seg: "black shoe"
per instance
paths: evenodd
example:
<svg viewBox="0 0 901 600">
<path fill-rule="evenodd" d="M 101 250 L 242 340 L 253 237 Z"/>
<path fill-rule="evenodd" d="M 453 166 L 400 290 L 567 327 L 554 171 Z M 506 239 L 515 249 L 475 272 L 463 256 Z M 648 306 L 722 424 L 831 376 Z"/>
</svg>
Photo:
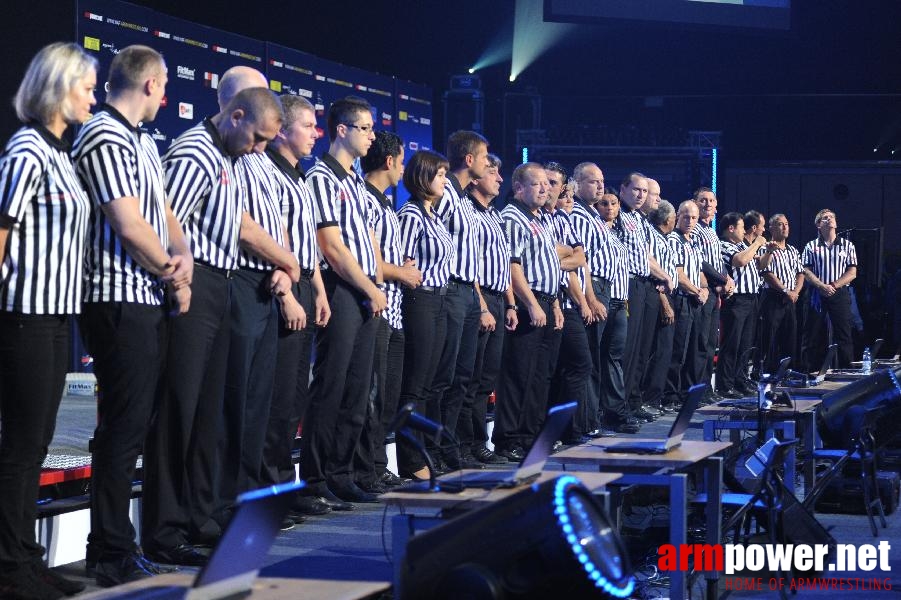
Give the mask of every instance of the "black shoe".
<svg viewBox="0 0 901 600">
<path fill-rule="evenodd" d="M 361 489 L 356 484 L 352 483 L 345 486 L 330 486 L 331 491 L 341 500 L 346 502 L 361 503 L 377 503 L 378 499 L 376 494 L 369 493 Z"/>
<path fill-rule="evenodd" d="M 616 435 L 616 432 L 611 428 L 605 426 L 601 426 L 600 428 L 590 431 L 587 435 L 589 439 L 594 439 L 608 437 L 612 437 Z"/>
<path fill-rule="evenodd" d="M 387 487 L 396 487 L 409 482 L 407 480 L 396 475 L 392 471 L 387 471 L 380 476 L 379 481 L 381 484 Z"/>
<path fill-rule="evenodd" d="M 645 406 L 641 406 L 639 409 L 634 412 L 634 416 L 637 420 L 642 421 L 649 423 L 654 421 L 657 419 L 657 415 L 650 412 Z"/>
<path fill-rule="evenodd" d="M 301 496 L 297 495 L 289 510 L 289 514 L 300 515 L 308 515 L 315 516 L 327 514 L 332 510 L 325 500 L 321 498 L 313 496 Z"/>
<path fill-rule="evenodd" d="M 640 424 L 633 418 L 631 417 L 617 424 L 613 428 L 613 430 L 618 433 L 637 434 L 640 430 Z"/>
<path fill-rule="evenodd" d="M 33 571 L 30 565 L 24 565 L 17 569 L 0 575 L 0 598 L 14 600 L 57 600 L 66 596 L 62 591 L 47 583 Z"/>
<path fill-rule="evenodd" d="M 441 457 L 437 457 L 433 459 L 435 475 L 438 476 L 445 474 L 453 470 L 449 464 Z"/>
<path fill-rule="evenodd" d="M 363 491 L 368 493 L 377 495 L 389 492 L 389 488 L 377 480 L 367 484 L 363 484 L 359 483 L 356 485 Z"/>
<path fill-rule="evenodd" d="M 326 503 L 332 511 L 350 511 L 355 509 L 354 505 L 339 498 L 330 490 L 326 489 L 321 495 L 315 497 Z"/>
<path fill-rule="evenodd" d="M 111 557 L 101 556 L 96 565 L 96 573 L 95 578 L 98 585 L 102 587 L 111 587 L 152 577 L 157 574 L 152 571 L 144 558 L 135 551 L 118 557 Z"/>
<path fill-rule="evenodd" d="M 744 397 L 743 393 L 733 388 L 731 388 L 724 391 L 720 391 L 719 394 L 722 397 L 726 399 L 739 399 Z"/>
<path fill-rule="evenodd" d="M 748 380 L 743 381 L 736 382 L 735 389 L 737 390 L 745 395 L 756 395 L 758 392 L 757 386 L 752 382 Z"/>
<path fill-rule="evenodd" d="M 513 446 L 514 447 L 500 449 L 500 450 L 495 452 L 504 457 L 511 462 L 521 462 L 524 457 L 524 453 L 521 447 Z"/>
<path fill-rule="evenodd" d="M 562 444 L 567 446 L 580 445 L 589 442 L 592 438 L 588 435 L 574 435 L 574 436 L 566 438 L 562 440 Z"/>
<path fill-rule="evenodd" d="M 41 562 L 33 562 L 32 569 L 36 576 L 45 583 L 50 585 L 69 597 L 85 590 L 86 586 L 83 582 L 73 580 L 65 577 L 59 573 L 48 568 Z"/>
<path fill-rule="evenodd" d="M 279 527 L 280 531 L 288 531 L 294 528 L 296 522 L 290 517 L 287 516 L 282 519 Z"/>
<path fill-rule="evenodd" d="M 146 556 L 153 561 L 166 564 L 201 567 L 206 565 L 209 559 L 208 555 L 199 552 L 196 546 L 187 543 L 171 547 L 165 547 L 145 549 Z M 98 578 L 99 576 L 99 564 L 98 566 Z"/>
<path fill-rule="evenodd" d="M 462 469 L 484 469 L 485 467 L 484 463 L 476 459 L 476 457 L 472 453 L 468 452 L 462 455 L 460 465 Z"/>
<path fill-rule="evenodd" d="M 507 464 L 509 461 L 504 457 L 497 454 L 486 447 L 487 446 L 482 445 L 474 451 L 473 456 L 479 461 L 485 464 Z"/>
</svg>

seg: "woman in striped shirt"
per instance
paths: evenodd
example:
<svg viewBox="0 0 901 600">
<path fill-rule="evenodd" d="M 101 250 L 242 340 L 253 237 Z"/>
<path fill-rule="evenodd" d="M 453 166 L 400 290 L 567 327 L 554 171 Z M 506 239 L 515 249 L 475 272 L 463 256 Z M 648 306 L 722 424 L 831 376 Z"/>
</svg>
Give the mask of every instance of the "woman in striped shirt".
<svg viewBox="0 0 901 600">
<path fill-rule="evenodd" d="M 34 537 L 40 470 L 53 434 L 68 365 L 70 329 L 69 315 L 79 313 L 82 295 L 82 261 L 90 203 L 77 178 L 63 135 L 69 124 L 85 123 L 95 102 L 96 60 L 74 44 L 54 43 L 42 49 L 31 62 L 14 99 L 17 116 L 25 125 L 10 138 L 0 162 L 0 387 L 0 597 L 57 598 L 83 590 L 85 585 L 65 579 L 43 566 L 43 550 Z"/>
<path fill-rule="evenodd" d="M 446 337 L 446 298 L 451 262 L 454 256 L 454 245 L 450 234 L 440 219 L 434 214 L 433 206 L 443 195 L 448 163 L 442 155 L 426 150 L 415 153 L 404 169 L 403 183 L 412 196 L 398 212 L 403 258 L 413 260 L 422 274 L 422 284 L 414 289 L 404 288 L 401 310 L 405 333 L 404 372 L 400 400 L 401 407 L 413 402 L 417 411 L 435 422 L 441 422 L 439 398 L 428 398 Z M 401 475 L 422 479 L 429 478 L 429 470 L 412 445 L 399 437 L 398 452 L 398 466 Z"/>
</svg>

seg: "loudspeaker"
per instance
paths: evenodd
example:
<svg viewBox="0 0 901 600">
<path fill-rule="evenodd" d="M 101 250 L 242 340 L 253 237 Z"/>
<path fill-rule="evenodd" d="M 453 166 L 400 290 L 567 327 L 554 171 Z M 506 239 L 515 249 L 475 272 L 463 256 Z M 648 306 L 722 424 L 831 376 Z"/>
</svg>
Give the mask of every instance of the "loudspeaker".
<svg viewBox="0 0 901 600">
<path fill-rule="evenodd" d="M 857 476 L 837 477 L 829 482 L 816 504 L 816 510 L 822 512 L 866 515 L 861 477 Z M 876 475 L 878 492 L 886 515 L 892 514 L 898 505 L 901 492 L 901 478 L 897 472 L 889 471 L 877 471 Z"/>
<path fill-rule="evenodd" d="M 831 550 L 835 548 L 837 542 L 826 529 L 818 522 L 814 516 L 797 501 L 793 494 L 787 493 L 783 497 L 783 526 L 787 542 L 795 544 L 828 544 Z"/>
</svg>

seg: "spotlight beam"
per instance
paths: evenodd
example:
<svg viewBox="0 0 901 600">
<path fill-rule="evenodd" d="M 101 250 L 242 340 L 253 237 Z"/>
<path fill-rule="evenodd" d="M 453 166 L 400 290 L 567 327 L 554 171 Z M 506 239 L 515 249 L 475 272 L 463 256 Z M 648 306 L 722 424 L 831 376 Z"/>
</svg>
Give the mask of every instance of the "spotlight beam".
<svg viewBox="0 0 901 600">
<path fill-rule="evenodd" d="M 514 35 L 513 39 L 510 81 L 514 81 L 517 76 L 554 44 L 575 28 L 573 24 L 552 23 L 543 21 L 543 5 L 542 0 L 517 0 L 514 22 Z"/>
</svg>

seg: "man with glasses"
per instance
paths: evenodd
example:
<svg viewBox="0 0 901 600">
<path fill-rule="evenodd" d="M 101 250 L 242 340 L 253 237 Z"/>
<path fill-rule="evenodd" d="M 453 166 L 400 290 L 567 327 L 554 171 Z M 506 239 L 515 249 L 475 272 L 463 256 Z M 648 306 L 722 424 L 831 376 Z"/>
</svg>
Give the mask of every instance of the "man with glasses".
<svg viewBox="0 0 901 600">
<path fill-rule="evenodd" d="M 306 184 L 312 190 L 317 240 L 322 257 L 321 272 L 332 313 L 328 326 L 317 334 L 310 402 L 305 418 L 301 457 L 301 477 L 308 483 L 304 494 L 322 497 L 334 511 L 352 509 L 350 502 L 376 502 L 376 495 L 363 491 L 354 481 L 354 454 L 363 427 L 369 395 L 378 321 L 374 319 L 387 307 L 376 251 L 377 244 L 370 226 L 365 182 L 354 170 L 353 161 L 367 154 L 374 137 L 371 105 L 361 98 L 347 97 L 331 104 L 327 117 L 330 149 L 308 172 Z"/>
</svg>

